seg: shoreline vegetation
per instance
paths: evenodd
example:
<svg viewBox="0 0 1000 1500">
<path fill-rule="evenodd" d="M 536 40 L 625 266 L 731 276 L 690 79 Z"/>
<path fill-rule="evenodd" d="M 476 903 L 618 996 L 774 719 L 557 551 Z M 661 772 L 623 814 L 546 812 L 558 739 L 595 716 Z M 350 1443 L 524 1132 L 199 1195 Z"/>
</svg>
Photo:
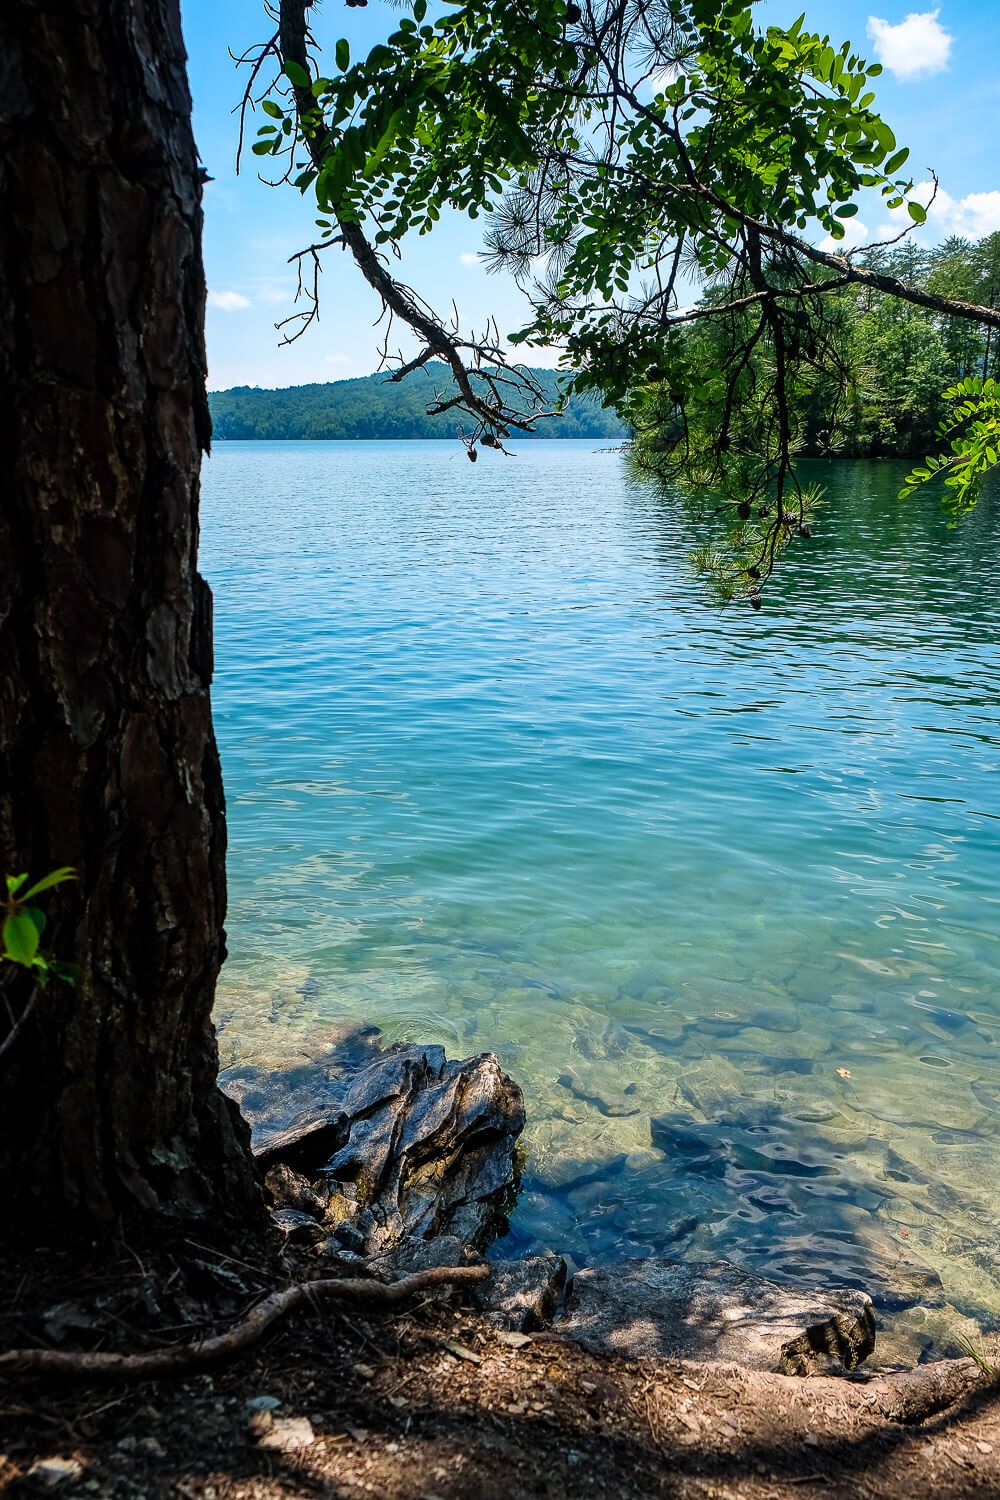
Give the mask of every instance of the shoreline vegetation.
<svg viewBox="0 0 1000 1500">
<path fill-rule="evenodd" d="M 867 286 L 849 285 L 827 296 L 821 320 L 808 329 L 804 358 L 785 388 L 793 458 L 921 459 L 940 446 L 940 429 L 955 419 L 944 392 L 970 376 L 985 382 L 1000 375 L 1000 341 L 994 331 L 891 296 Z M 730 450 L 751 455 L 766 449 L 767 410 L 757 399 L 774 375 L 771 355 L 760 345 L 744 354 L 753 329 L 753 310 L 726 311 L 728 287 L 708 285 L 696 306 L 704 315 L 684 328 L 679 342 L 680 366 L 689 374 L 686 401 L 678 403 L 677 374 L 665 382 L 657 370 L 647 371 L 647 381 L 635 389 L 628 409 L 637 431 L 636 452 L 652 471 L 672 469 L 680 434 L 694 451 L 710 453 L 721 424 L 727 420 Z M 993 308 L 1000 296 L 1000 235 L 1000 231 L 975 242 L 954 235 L 930 250 L 910 242 L 895 248 L 872 249 L 857 262 L 875 275 L 904 282 L 931 296 L 976 300 Z M 742 369 L 735 406 L 726 419 L 726 383 L 703 373 Z"/>
</svg>

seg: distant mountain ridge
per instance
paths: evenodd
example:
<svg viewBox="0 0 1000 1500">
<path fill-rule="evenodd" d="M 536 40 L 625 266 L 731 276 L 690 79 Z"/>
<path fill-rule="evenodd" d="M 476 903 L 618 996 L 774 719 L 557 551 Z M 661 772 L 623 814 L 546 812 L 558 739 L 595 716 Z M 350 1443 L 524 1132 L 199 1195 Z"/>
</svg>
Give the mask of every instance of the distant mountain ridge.
<svg viewBox="0 0 1000 1500">
<path fill-rule="evenodd" d="M 209 393 L 215 440 L 361 440 L 429 438 L 454 438 L 463 426 L 462 417 L 452 412 L 430 417 L 425 409 L 437 390 L 446 390 L 450 377 L 446 371 L 423 368 L 394 385 L 384 373 L 327 383 L 273 389 L 238 387 Z M 535 436 L 620 439 L 626 434 L 617 415 L 587 396 L 573 396 L 563 415 L 539 422 Z M 562 377 L 557 371 L 537 369 L 532 372 L 554 406 Z"/>
</svg>

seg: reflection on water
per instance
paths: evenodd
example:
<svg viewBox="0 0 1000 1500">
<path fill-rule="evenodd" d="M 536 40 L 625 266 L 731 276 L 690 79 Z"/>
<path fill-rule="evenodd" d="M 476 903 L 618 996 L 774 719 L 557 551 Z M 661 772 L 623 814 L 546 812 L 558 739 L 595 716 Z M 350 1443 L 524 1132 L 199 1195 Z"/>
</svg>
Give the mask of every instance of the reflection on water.
<svg viewBox="0 0 1000 1500">
<path fill-rule="evenodd" d="M 230 953 L 218 1005 L 225 1056 L 277 1065 L 343 1015 L 376 1022 L 389 1037 L 445 1043 L 453 1054 L 495 1049 L 528 1094 L 530 1164 L 509 1247 L 555 1246 L 582 1262 L 665 1250 L 727 1256 L 789 1279 L 855 1281 L 883 1292 L 989 1320 L 1000 1311 L 1000 1195 L 996 857 L 1000 832 L 997 559 L 1000 522 L 993 502 L 949 531 L 932 497 L 896 502 L 897 470 L 862 463 L 829 469 L 830 498 L 811 542 L 798 545 L 759 615 L 708 606 L 685 561 L 695 536 L 682 504 L 629 480 L 623 460 L 583 442 L 545 442 L 473 467 L 452 444 L 221 444 L 205 473 L 203 563 L 217 591 L 216 709 L 230 814 Z"/>
</svg>

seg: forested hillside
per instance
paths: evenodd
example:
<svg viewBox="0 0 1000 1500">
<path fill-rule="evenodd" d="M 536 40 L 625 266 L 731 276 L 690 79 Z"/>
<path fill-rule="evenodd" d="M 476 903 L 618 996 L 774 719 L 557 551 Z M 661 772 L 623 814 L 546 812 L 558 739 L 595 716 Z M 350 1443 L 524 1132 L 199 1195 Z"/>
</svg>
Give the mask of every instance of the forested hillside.
<svg viewBox="0 0 1000 1500">
<path fill-rule="evenodd" d="M 384 373 L 336 382 L 275 389 L 240 387 L 209 394 L 215 439 L 370 439 L 455 438 L 464 419 L 454 412 L 430 417 L 426 409 L 438 390 L 446 390 L 451 376 L 442 368 L 417 370 L 395 385 Z M 621 438 L 625 431 L 617 415 L 588 396 L 571 397 L 563 415 L 538 422 L 537 435 L 547 437 Z M 554 406 L 558 400 L 560 376 L 549 370 L 535 370 L 534 375 Z"/>
<path fill-rule="evenodd" d="M 855 457 L 921 457 L 939 445 L 935 433 L 950 410 L 942 392 L 967 376 L 1000 377 L 1000 340 L 994 330 L 855 285 L 827 294 L 823 314 L 803 323 L 801 356 L 785 390 L 793 447 L 798 454 Z M 655 380 L 636 392 L 635 414 L 640 450 L 654 460 L 660 449 L 674 454 L 677 438 L 710 449 L 725 425 L 730 452 L 762 452 L 769 414 L 760 394 L 769 390 L 774 368 L 772 352 L 753 340 L 755 309 L 722 310 L 733 294 L 728 281 L 722 278 L 707 289 L 699 307 L 719 310 L 686 328 L 681 348 L 684 372 L 695 395 L 682 419 L 673 384 Z M 930 294 L 995 307 L 1000 297 L 1000 232 L 974 242 L 954 236 L 930 251 L 913 243 L 869 253 L 861 263 L 882 275 L 897 278 Z M 730 372 L 736 399 L 731 402 L 725 372 Z"/>
</svg>

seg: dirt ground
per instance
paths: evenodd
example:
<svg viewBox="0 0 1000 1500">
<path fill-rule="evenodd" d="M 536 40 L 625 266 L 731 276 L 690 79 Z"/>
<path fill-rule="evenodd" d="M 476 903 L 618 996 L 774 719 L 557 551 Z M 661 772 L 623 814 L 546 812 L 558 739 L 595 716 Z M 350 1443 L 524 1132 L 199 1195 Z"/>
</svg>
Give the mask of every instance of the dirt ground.
<svg viewBox="0 0 1000 1500">
<path fill-rule="evenodd" d="M 262 1500 L 266 1497 L 407 1500 L 629 1500 L 633 1497 L 717 1497 L 892 1500 L 916 1497 L 1000 1496 L 1000 1386 L 969 1361 L 940 1367 L 940 1374 L 797 1379 L 718 1365 L 667 1363 L 652 1365 L 597 1359 L 555 1334 L 510 1335 L 464 1309 L 458 1292 L 430 1293 L 417 1306 L 390 1316 L 349 1316 L 321 1307 L 295 1315 L 235 1365 L 183 1380 L 127 1385 L 37 1382 L 7 1375 L 0 1382 L 0 1493 L 15 1496 L 47 1493 L 100 1500 L 167 1496 L 195 1500 Z M 16 1289 L 4 1315 L 3 1343 L 25 1330 Z M 143 1336 L 146 1347 L 189 1335 L 162 1327 Z M 134 1327 L 122 1339 L 134 1345 Z"/>
</svg>

